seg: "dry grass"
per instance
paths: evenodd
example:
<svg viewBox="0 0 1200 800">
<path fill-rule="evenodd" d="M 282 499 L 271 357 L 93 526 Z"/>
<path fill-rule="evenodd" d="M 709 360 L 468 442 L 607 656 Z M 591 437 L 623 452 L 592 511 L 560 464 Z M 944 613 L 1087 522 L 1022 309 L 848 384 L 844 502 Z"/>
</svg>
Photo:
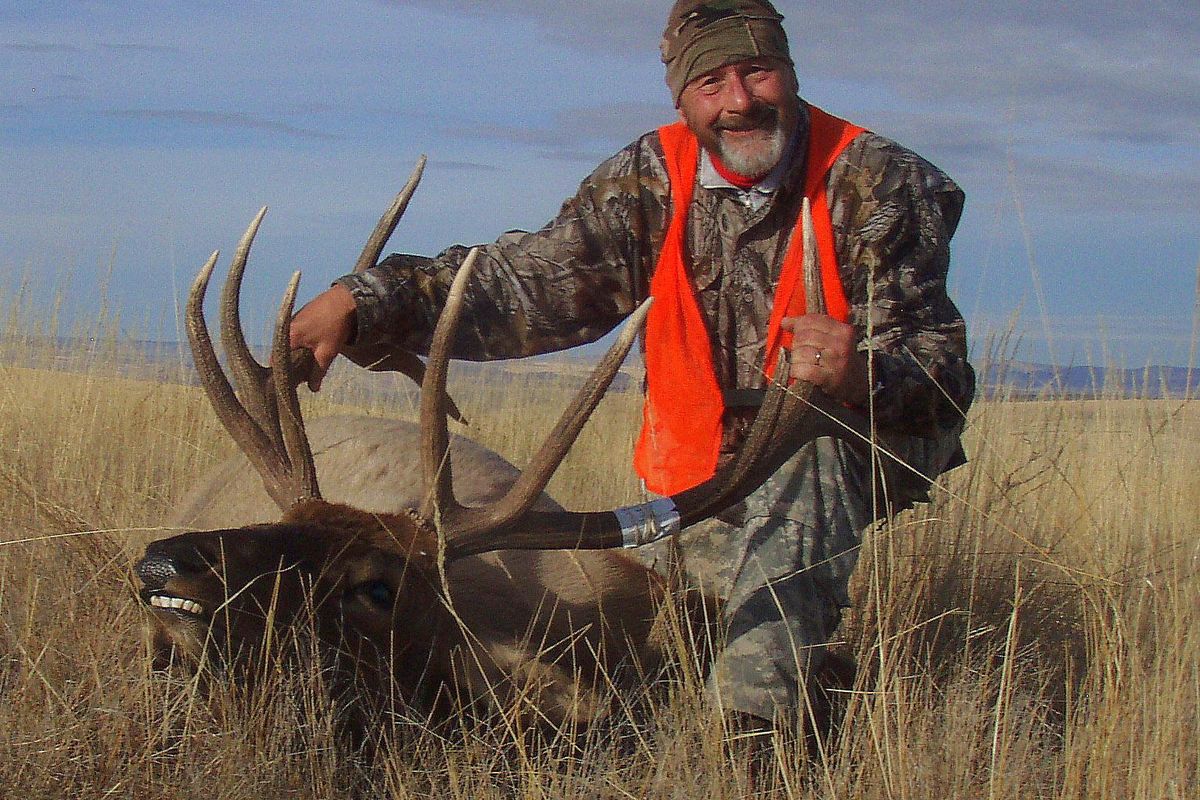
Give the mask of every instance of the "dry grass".
<svg viewBox="0 0 1200 800">
<path fill-rule="evenodd" d="M 933 502 L 875 531 L 855 579 L 856 611 L 844 626 L 842 645 L 865 666 L 849 703 L 844 732 L 828 752 L 804 755 L 780 749 L 777 796 L 859 798 L 1191 798 L 1198 795 L 1200 675 L 1200 545 L 1195 534 L 1195 509 L 1200 501 L 1200 415 L 1191 403 L 1113 399 L 1093 402 L 988 403 L 971 414 L 968 465 L 947 477 Z M 257 694 L 174 681 L 152 673 L 127 568 L 193 475 L 230 451 L 197 389 L 114 375 L 121 342 L 111 341 L 61 372 L 18 366 L 45 360 L 14 310 L 0 348 L 0 753 L 0 795 L 7 797 L 405 797 L 736 798 L 748 793 L 745 766 L 722 749 L 721 732 L 687 680 L 648 719 L 624 720 L 584 741 L 530 743 L 493 726 L 470 728 L 446 740 L 396 720 L 382 725 L 383 755 L 370 767 L 338 741 L 317 673 L 283 672 Z M 627 465 L 637 398 L 610 397 L 551 491 L 574 507 L 596 507 L 637 496 Z M 533 386 L 502 394 L 485 382 L 457 389 L 475 436 L 520 463 L 532 440 L 548 428 L 561 400 Z M 374 413 L 405 413 L 403 401 L 385 407 L 344 373 L 323 394 Z M 323 398 L 309 412 L 332 411 Z"/>
</svg>

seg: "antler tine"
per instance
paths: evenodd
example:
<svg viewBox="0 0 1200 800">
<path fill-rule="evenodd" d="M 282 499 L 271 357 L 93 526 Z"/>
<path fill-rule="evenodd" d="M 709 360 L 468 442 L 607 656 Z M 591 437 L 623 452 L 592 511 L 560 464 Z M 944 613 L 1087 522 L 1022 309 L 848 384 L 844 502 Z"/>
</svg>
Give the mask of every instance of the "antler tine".
<svg viewBox="0 0 1200 800">
<path fill-rule="evenodd" d="M 584 426 L 600 402 L 645 324 L 652 300 L 648 298 L 631 314 L 622 331 L 575 396 L 541 446 L 503 498 L 488 507 L 484 513 L 470 515 L 476 518 L 464 520 L 463 532 L 479 527 L 501 528 L 514 521 L 532 507 L 577 439 Z"/>
<path fill-rule="evenodd" d="M 371 235 L 368 239 L 352 272 L 357 273 L 376 265 L 383 248 L 393 232 L 420 182 L 427 159 L 421 154 L 408 181 L 388 209 L 380 219 Z"/>
<path fill-rule="evenodd" d="M 288 487 L 288 466 L 280 457 L 271 440 L 239 401 L 217 358 L 203 314 L 203 304 L 209 281 L 219 255 L 219 251 L 213 253 L 193 282 L 186 306 L 185 320 L 188 337 L 199 379 L 218 418 L 263 478 L 265 488 L 280 507 L 286 510 L 291 502 Z"/>
<path fill-rule="evenodd" d="M 805 290 L 806 312 L 810 314 L 819 313 L 826 313 L 827 308 L 825 299 L 819 252 L 809 198 L 805 197 L 802 201 L 802 228 L 803 260 L 802 265 Z"/>
<path fill-rule="evenodd" d="M 418 160 L 409 179 L 377 224 L 354 267 L 353 272 L 359 273 L 376 265 L 384 247 L 405 211 L 420 182 L 427 160 L 423 154 Z M 353 362 L 371 371 L 395 371 L 405 375 L 419 385 L 424 382 L 425 366 L 415 353 L 377 345 L 348 345 L 343 348 L 343 354 Z M 447 398 L 449 416 L 459 422 L 467 422 L 451 398 Z M 306 376 L 314 364 L 303 364 L 298 372 L 299 376 Z"/>
<path fill-rule="evenodd" d="M 449 360 L 455 337 L 469 279 L 479 252 L 477 248 L 473 248 L 456 273 L 434 331 L 421 388 L 420 421 L 422 473 L 426 495 L 421 512 L 426 519 L 437 520 L 450 509 L 458 507 L 452 488 L 452 471 L 449 456 L 449 434 L 447 424 L 447 409 L 448 397 L 446 387 Z"/>
<path fill-rule="evenodd" d="M 241 398 L 242 403 L 255 422 L 275 441 L 279 441 L 277 415 L 273 405 L 273 398 L 269 392 L 270 370 L 255 359 L 245 339 L 240 317 L 240 294 L 244 273 L 250 250 L 267 210 L 265 205 L 256 215 L 238 243 L 221 295 L 219 318 L 222 344 L 225 350 L 234 385 Z"/>
<path fill-rule="evenodd" d="M 294 368 L 290 348 L 290 325 L 301 273 L 297 271 L 292 276 L 279 309 L 272 345 L 272 363 L 276 366 L 271 370 L 274 393 L 274 407 L 279 410 L 275 422 L 281 434 L 291 472 L 292 502 L 308 499 L 319 499 L 320 495 L 312 452 L 305 430 L 296 389 L 298 382 L 291 373 Z"/>
</svg>

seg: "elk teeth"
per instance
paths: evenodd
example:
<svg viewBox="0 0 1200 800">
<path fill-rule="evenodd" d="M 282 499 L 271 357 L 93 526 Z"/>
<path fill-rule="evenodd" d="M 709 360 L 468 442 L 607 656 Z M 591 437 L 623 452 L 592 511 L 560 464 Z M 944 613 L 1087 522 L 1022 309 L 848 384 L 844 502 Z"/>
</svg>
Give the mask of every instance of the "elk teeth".
<svg viewBox="0 0 1200 800">
<path fill-rule="evenodd" d="M 149 602 L 152 607 L 170 609 L 183 611 L 190 614 L 199 615 L 203 613 L 203 606 L 191 600 L 175 597 L 166 597 L 158 595 L 152 595 Z"/>
</svg>

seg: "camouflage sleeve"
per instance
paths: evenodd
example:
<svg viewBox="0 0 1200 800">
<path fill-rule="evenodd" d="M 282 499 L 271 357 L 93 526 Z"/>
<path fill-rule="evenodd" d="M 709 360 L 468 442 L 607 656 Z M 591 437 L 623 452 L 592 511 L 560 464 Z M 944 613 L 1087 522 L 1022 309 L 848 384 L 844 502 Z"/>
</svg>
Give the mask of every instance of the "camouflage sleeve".
<svg viewBox="0 0 1200 800">
<path fill-rule="evenodd" d="M 847 291 L 851 304 L 851 321 L 864 335 L 859 349 L 872 352 L 873 405 L 881 429 L 917 436 L 934 436 L 959 427 L 974 394 L 974 373 L 967 360 L 967 341 L 964 320 L 946 291 L 951 238 L 960 218 L 965 195 L 951 179 L 927 161 L 881 136 L 863 135 L 847 150 L 843 164 L 831 177 L 835 225 L 841 220 L 847 227 L 849 249 Z"/>
<path fill-rule="evenodd" d="M 452 356 L 472 360 L 490 360 L 529 356 L 595 341 L 616 326 L 646 294 L 646 273 L 650 246 L 642 232 L 659 230 L 650 217 L 661 217 L 667 181 L 654 154 L 658 139 L 648 134 L 603 163 L 563 205 L 557 217 L 537 232 L 510 232 L 482 248 L 467 294 L 463 325 Z M 454 275 L 470 250 L 464 246 L 453 246 L 434 258 L 393 254 L 371 270 L 338 279 L 353 292 L 357 307 L 356 344 L 387 344 L 426 354 L 432 331 Z"/>
</svg>

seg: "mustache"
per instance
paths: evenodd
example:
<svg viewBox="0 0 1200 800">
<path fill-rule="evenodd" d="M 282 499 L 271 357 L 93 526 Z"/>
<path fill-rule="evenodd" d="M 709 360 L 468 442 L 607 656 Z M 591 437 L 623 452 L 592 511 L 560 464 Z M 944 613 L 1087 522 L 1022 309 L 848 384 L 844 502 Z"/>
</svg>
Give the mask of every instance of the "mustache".
<svg viewBox="0 0 1200 800">
<path fill-rule="evenodd" d="M 716 121 L 712 127 L 718 131 L 727 131 L 742 132 L 754 130 L 772 130 L 778 125 L 780 117 L 779 109 L 774 106 L 765 104 L 760 104 L 750 108 L 745 114 L 731 112 Z"/>
</svg>

